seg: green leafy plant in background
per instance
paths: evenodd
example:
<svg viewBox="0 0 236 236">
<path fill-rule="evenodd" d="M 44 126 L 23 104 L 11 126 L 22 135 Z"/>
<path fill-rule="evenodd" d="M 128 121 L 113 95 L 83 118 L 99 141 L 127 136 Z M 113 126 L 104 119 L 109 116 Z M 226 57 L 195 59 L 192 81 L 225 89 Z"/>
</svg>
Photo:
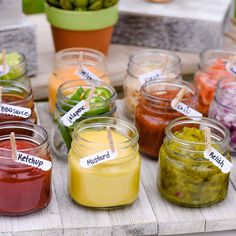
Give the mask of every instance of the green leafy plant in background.
<svg viewBox="0 0 236 236">
<path fill-rule="evenodd" d="M 44 12 L 44 0 L 22 0 L 23 8 L 24 13 L 27 14 L 32 14 Z"/>
<path fill-rule="evenodd" d="M 82 11 L 92 11 L 99 10 L 105 8 L 109 8 L 117 4 L 118 0 L 46 0 L 49 5 L 59 8 L 67 10 Z"/>
</svg>

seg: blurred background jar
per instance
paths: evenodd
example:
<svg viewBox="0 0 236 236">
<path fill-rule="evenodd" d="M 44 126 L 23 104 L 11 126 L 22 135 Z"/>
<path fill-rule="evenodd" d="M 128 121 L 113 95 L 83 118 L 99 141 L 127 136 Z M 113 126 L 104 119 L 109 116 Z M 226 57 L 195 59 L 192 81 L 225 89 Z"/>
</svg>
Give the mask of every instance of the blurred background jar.
<svg viewBox="0 0 236 236">
<path fill-rule="evenodd" d="M 209 117 L 218 121 L 222 124 L 223 124 L 229 129 L 230 133 L 231 141 L 230 143 L 231 151 L 236 152 L 236 98 L 236 77 L 234 78 L 225 78 L 221 80 L 217 83 L 216 93 L 215 94 L 214 99 L 211 104 L 209 110 Z"/>
<path fill-rule="evenodd" d="M 123 207 L 132 204 L 138 197 L 140 178 L 140 169 L 141 159 L 138 150 L 138 132 L 134 126 L 127 122 L 116 118 L 106 117 L 101 117 L 97 118 L 91 118 L 80 122 L 75 129 L 73 136 L 73 142 L 68 157 L 68 173 L 69 193 L 72 199 L 79 204 L 87 207 L 98 208 L 110 208 Z M 107 128 L 109 127 L 110 129 L 116 155 L 115 159 L 111 160 L 86 168 L 81 164 L 80 160 L 83 158 L 105 150 L 111 149 L 108 139 Z"/>
<path fill-rule="evenodd" d="M 45 171 L 38 168 L 19 163 L 13 160 L 10 139 L 10 133 L 14 131 L 17 151 L 38 157 L 46 160 L 51 161 L 49 150 L 48 136 L 46 131 L 41 127 L 31 123 L 16 121 L 11 121 L 9 122 L 0 122 L 0 215 L 5 215 L 14 216 L 23 215 L 37 211 L 38 211 L 46 207 L 49 203 L 51 199 L 51 169 Z"/>
<path fill-rule="evenodd" d="M 30 122 L 36 124 L 37 122 L 37 115 L 35 111 L 33 96 L 33 92 L 31 87 L 23 83 L 18 82 L 9 80 L 5 81 L 6 80 L 0 80 L 0 85 L 2 88 L 2 99 L 1 103 L 4 104 L 10 105 L 17 106 L 30 109 L 28 117 L 22 117 L 16 116 L 0 113 L 0 121 L 23 121 Z"/>
<path fill-rule="evenodd" d="M 168 80 L 175 79 L 181 79 L 180 75 L 181 73 L 181 59 L 176 55 L 167 51 L 161 50 L 156 50 L 142 50 L 130 55 L 128 67 L 126 76 L 124 82 L 124 88 L 125 100 L 126 112 L 126 116 L 133 119 L 135 111 L 138 101 L 141 87 L 143 83 L 150 80 L 157 79 L 154 75 L 151 79 L 147 73 L 154 72 L 154 74 L 160 74 L 164 62 L 166 62 L 164 69 L 163 75 L 158 77 Z M 144 79 L 140 79 L 141 76 Z"/>
<path fill-rule="evenodd" d="M 64 83 L 60 86 L 58 90 L 56 108 L 54 114 L 54 123 L 55 123 L 52 141 L 53 147 L 54 152 L 59 156 L 66 156 L 70 148 L 72 139 L 72 134 L 75 126 L 82 120 L 93 117 L 106 116 L 110 117 L 114 116 L 117 108 L 116 105 L 116 101 L 117 93 L 113 87 L 103 82 L 97 81 L 90 81 L 86 82 L 86 84 L 84 80 L 72 80 Z M 63 123 L 61 119 L 64 115 L 80 102 L 87 99 L 93 86 L 95 86 L 95 90 L 93 95 L 89 101 L 90 109 L 85 113 L 69 127 L 66 127 Z"/>
<path fill-rule="evenodd" d="M 105 82 L 110 83 L 110 81 L 107 75 L 107 70 L 106 66 L 107 62 L 105 55 L 98 51 L 92 49 L 82 48 L 70 48 L 72 49 L 67 49 L 59 51 L 55 56 L 53 70 L 49 78 L 49 107 L 51 112 L 53 112 L 55 108 L 56 98 L 57 92 L 60 85 L 67 81 L 72 80 L 77 80 L 82 78 L 79 74 L 83 67 L 88 70 L 93 74 L 100 80 Z"/>
<path fill-rule="evenodd" d="M 6 54 L 6 63 L 9 68 L 9 72 L 2 76 L 0 76 L 0 80 L 11 80 L 21 82 L 30 85 L 30 81 L 29 77 L 26 76 L 26 63 L 25 56 L 22 54 L 18 52 L 14 51 L 7 51 Z M 2 65 L 3 61 L 2 53 L 0 53 L 0 65 Z"/>
<path fill-rule="evenodd" d="M 164 139 L 165 134 L 165 130 L 170 120 L 183 116 L 183 115 L 172 108 L 171 103 L 172 101 L 183 87 L 186 87 L 186 91 L 181 101 L 190 107 L 196 110 L 198 103 L 198 98 L 197 94 L 196 89 L 193 85 L 187 82 L 179 80 L 173 81 L 156 80 L 144 84 L 141 89 L 139 102 L 136 109 L 135 118 L 135 123 L 138 130 L 140 136 L 139 141 L 140 151 L 145 154 L 153 158 L 158 159 L 159 151 Z"/>
<path fill-rule="evenodd" d="M 235 77 L 236 75 L 227 70 L 227 63 L 232 60 L 232 59 L 236 54 L 234 53 L 235 49 L 209 49 L 201 52 L 200 55 L 200 61 L 199 68 L 196 73 L 194 79 L 199 95 L 199 110 L 204 116 L 208 116 L 208 112 L 210 104 L 213 100 L 217 83 L 221 79 L 227 77 Z"/>
<path fill-rule="evenodd" d="M 229 179 L 229 173 L 224 173 L 216 166 L 212 162 L 205 158 L 204 153 L 207 147 L 207 145 L 205 141 L 204 128 L 210 128 L 211 132 L 211 138 L 212 146 L 226 158 L 230 161 L 231 159 L 229 151 L 229 133 L 226 127 L 218 122 L 207 118 L 203 118 L 197 121 L 186 117 L 182 117 L 171 121 L 166 129 L 166 136 L 163 144 L 160 150 L 158 169 L 157 186 L 162 196 L 169 201 L 175 204 L 188 207 L 202 207 L 212 205 L 224 200 L 227 195 Z"/>
</svg>

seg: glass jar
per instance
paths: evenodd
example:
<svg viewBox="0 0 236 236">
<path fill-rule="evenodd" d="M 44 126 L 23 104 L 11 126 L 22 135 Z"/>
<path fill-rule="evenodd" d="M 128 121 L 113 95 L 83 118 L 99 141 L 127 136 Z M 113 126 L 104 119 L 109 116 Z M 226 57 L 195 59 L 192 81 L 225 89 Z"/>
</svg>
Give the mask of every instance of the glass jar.
<svg viewBox="0 0 236 236">
<path fill-rule="evenodd" d="M 195 87 L 191 84 L 187 82 L 183 81 L 170 81 L 158 80 L 145 83 L 142 87 L 140 93 L 140 99 L 136 109 L 135 120 L 136 127 L 138 130 L 140 136 L 139 141 L 140 151 L 145 154 L 153 158 L 158 159 L 159 150 L 163 142 L 165 134 L 165 129 L 168 124 L 170 120 L 183 116 L 183 115 L 175 110 L 171 106 L 172 101 L 183 87 L 186 87 L 186 93 L 181 101 L 193 109 L 197 109 L 197 93 Z"/>
<path fill-rule="evenodd" d="M 0 115 L 0 122 L 3 121 L 22 121 L 31 122 L 36 124 L 37 122 L 37 116 L 34 108 L 33 93 L 31 87 L 25 84 L 18 82 L 14 81 L 10 81 L 0 80 L 0 85 L 2 88 L 2 96 Z M 1 110 L 3 109 L 3 104 L 26 108 L 30 109 L 28 117 L 21 117 L 14 115 L 3 114 Z"/>
<path fill-rule="evenodd" d="M 72 49 L 67 49 L 57 52 L 54 61 L 54 65 L 52 73 L 49 78 L 49 107 L 51 112 L 53 112 L 55 108 L 56 101 L 56 97 L 59 86 L 65 82 L 71 80 L 77 80 L 82 78 L 78 74 L 82 68 L 86 68 L 95 75 L 101 80 L 110 83 L 110 81 L 108 78 L 106 70 L 106 63 L 107 63 L 105 55 L 98 51 L 92 49 L 82 48 L 70 48 Z"/>
<path fill-rule="evenodd" d="M 167 57 L 168 57 L 166 66 L 164 70 L 162 78 L 169 80 L 174 79 L 181 79 L 180 75 L 181 73 L 181 59 L 176 55 L 167 51 L 161 50 L 157 50 L 151 49 L 153 50 L 142 50 L 130 55 L 128 67 L 126 76 L 124 82 L 125 103 L 126 109 L 126 116 L 133 119 L 135 114 L 135 110 L 138 103 L 139 95 L 142 84 L 139 78 L 139 76 L 143 75 L 149 72 L 156 70 L 161 69 L 162 65 Z"/>
<path fill-rule="evenodd" d="M 224 79 L 223 79 L 218 82 L 216 91 L 214 99 L 210 106 L 209 111 L 209 117 L 218 121 L 229 129 L 230 133 L 231 141 L 230 143 L 231 151 L 236 152 L 236 99 L 235 101 L 236 93 L 236 78 L 226 78 Z"/>
<path fill-rule="evenodd" d="M 221 79 L 227 77 L 227 78 L 235 76 L 227 70 L 226 67 L 227 62 L 231 60 L 235 55 L 234 50 L 220 49 L 208 49 L 210 50 L 205 50 L 200 53 L 200 61 L 199 68 L 195 75 L 194 79 L 199 95 L 199 106 L 198 110 L 205 116 L 207 117 L 208 115 L 209 106 L 212 101 L 213 100 L 217 83 Z"/>
<path fill-rule="evenodd" d="M 70 150 L 68 158 L 69 178 L 69 193 L 72 199 L 79 204 L 87 207 L 96 208 L 112 208 L 125 206 L 134 202 L 138 196 L 140 177 L 140 164 L 141 160 L 138 150 L 138 133 L 135 127 L 125 121 L 116 118 L 102 117 L 97 118 L 90 118 L 79 123 L 74 132 L 72 146 Z M 107 136 L 107 127 L 110 127 L 113 139 L 115 150 L 117 154 L 116 158 L 96 165 L 89 168 L 85 168 L 81 166 L 80 160 L 85 157 L 89 156 L 110 148 Z"/>
<path fill-rule="evenodd" d="M 10 133 L 13 132 L 15 133 L 16 146 L 18 151 L 41 158 L 46 160 L 51 161 L 48 145 L 48 137 L 46 131 L 39 126 L 29 123 L 18 121 L 12 121 L 8 122 L 0 122 L 0 215 L 6 215 L 13 216 L 26 214 L 34 212 L 46 207 L 49 203 L 51 198 L 51 170 L 45 171 L 34 167 L 19 163 L 13 160 L 10 139 Z"/>
<path fill-rule="evenodd" d="M 67 156 L 69 150 L 71 145 L 72 137 L 72 133 L 76 124 L 82 120 L 93 117 L 102 116 L 114 116 L 117 109 L 115 99 L 116 101 L 117 94 L 114 88 L 111 86 L 102 82 L 96 81 L 90 81 L 86 85 L 84 80 L 73 80 L 64 83 L 60 86 L 58 91 L 57 98 L 56 109 L 54 113 L 54 122 L 56 125 L 52 137 L 52 143 L 54 152 L 59 156 Z M 81 101 L 86 99 L 88 96 L 92 86 L 96 87 L 94 94 L 90 100 L 90 110 L 85 113 L 69 127 L 67 127 L 62 123 L 61 117 L 63 116 Z"/>
<path fill-rule="evenodd" d="M 206 118 L 196 121 L 186 117 L 182 117 L 171 121 L 166 129 L 166 136 L 163 144 L 160 150 L 160 159 L 158 165 L 158 170 L 157 185 L 162 196 L 169 201 L 175 204 L 188 207 L 202 207 L 214 204 L 224 200 L 227 195 L 229 179 L 229 174 L 224 173 L 210 161 L 204 157 L 204 151 L 206 147 L 204 131 L 203 129 L 207 127 L 211 129 L 211 134 L 212 146 L 220 152 L 225 157 L 230 161 L 231 160 L 229 152 L 229 133 L 226 127 L 216 121 Z"/>
<path fill-rule="evenodd" d="M 26 75 L 26 63 L 25 56 L 18 52 L 10 51 L 6 53 L 6 63 L 8 67 L 9 65 L 9 72 L 6 74 L 2 76 L 0 76 L 0 80 L 12 80 L 24 83 L 29 84 L 30 82 L 29 78 Z M 0 53 L 0 65 L 2 65 L 2 53 Z"/>
</svg>

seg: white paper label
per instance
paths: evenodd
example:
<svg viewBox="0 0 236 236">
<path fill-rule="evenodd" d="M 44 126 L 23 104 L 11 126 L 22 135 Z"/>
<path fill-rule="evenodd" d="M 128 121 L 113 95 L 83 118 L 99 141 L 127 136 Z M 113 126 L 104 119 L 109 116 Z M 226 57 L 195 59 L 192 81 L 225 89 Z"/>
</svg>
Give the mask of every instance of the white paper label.
<svg viewBox="0 0 236 236">
<path fill-rule="evenodd" d="M 17 151 L 17 156 L 15 161 L 19 163 L 23 164 L 37 168 L 41 169 L 45 171 L 47 171 L 51 169 L 52 165 L 51 161 L 50 161 L 37 157 L 24 153 L 20 152 Z"/>
<path fill-rule="evenodd" d="M 89 111 L 89 102 L 83 100 L 80 102 L 69 111 L 63 116 L 62 115 L 61 120 L 66 127 L 73 125 L 73 123 L 81 117 L 85 112 Z"/>
<path fill-rule="evenodd" d="M 153 71 L 140 75 L 139 78 L 141 85 L 142 85 L 147 82 L 159 79 L 161 78 L 161 71 L 159 70 L 153 70 Z"/>
<path fill-rule="evenodd" d="M 82 79 L 89 80 L 95 80 L 100 81 L 102 80 L 98 77 L 88 69 L 84 67 L 79 71 L 77 72 L 77 76 L 78 75 L 82 77 Z"/>
<path fill-rule="evenodd" d="M 236 75 L 236 64 L 234 63 L 228 62 L 226 65 L 226 67 L 227 71 L 234 75 Z"/>
<path fill-rule="evenodd" d="M 204 153 L 205 158 L 209 160 L 216 166 L 224 173 L 229 173 L 233 165 L 230 161 L 229 161 L 223 156 L 215 149 L 212 147 L 211 146 L 211 151 L 208 151 L 208 149 L 205 150 Z"/>
<path fill-rule="evenodd" d="M 94 154 L 80 159 L 80 163 L 81 167 L 85 168 L 89 168 L 97 165 L 108 161 L 113 160 L 116 158 L 117 154 L 117 152 L 113 152 L 109 149 Z"/>
<path fill-rule="evenodd" d="M 2 65 L 0 65 L 0 77 L 5 75 L 9 73 L 10 69 L 11 68 L 7 65 L 6 64 L 5 71 Z"/>
<path fill-rule="evenodd" d="M 201 120 L 201 119 L 203 115 L 197 111 L 192 108 L 181 102 L 179 102 L 175 107 L 174 104 L 174 100 L 172 100 L 171 104 L 172 108 L 184 115 L 185 115 L 192 118 L 194 120 Z"/>
<path fill-rule="evenodd" d="M 31 109 L 18 106 L 11 105 L 2 103 L 0 103 L 0 114 L 2 114 L 14 116 L 25 118 L 27 118 L 31 116 Z"/>
</svg>

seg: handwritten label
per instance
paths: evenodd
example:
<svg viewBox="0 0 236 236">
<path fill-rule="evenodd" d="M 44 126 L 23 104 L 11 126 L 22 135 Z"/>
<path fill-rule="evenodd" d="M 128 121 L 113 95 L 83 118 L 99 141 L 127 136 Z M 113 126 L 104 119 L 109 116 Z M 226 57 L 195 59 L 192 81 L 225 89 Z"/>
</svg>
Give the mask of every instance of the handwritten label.
<svg viewBox="0 0 236 236">
<path fill-rule="evenodd" d="M 2 114 L 14 116 L 25 118 L 27 118 L 31 116 L 31 109 L 18 106 L 11 105 L 7 104 L 0 103 L 0 114 Z"/>
<path fill-rule="evenodd" d="M 192 108 L 181 102 L 179 102 L 175 107 L 175 100 L 172 100 L 171 105 L 173 109 L 188 117 L 190 117 L 194 120 L 201 120 L 201 119 L 203 115 L 197 111 Z"/>
<path fill-rule="evenodd" d="M 230 161 L 229 161 L 215 149 L 213 147 L 209 148 L 211 149 L 210 152 L 207 148 L 204 152 L 204 154 L 205 158 L 209 160 L 216 166 L 224 173 L 229 173 L 233 165 Z"/>
<path fill-rule="evenodd" d="M 82 77 L 82 79 L 89 80 L 95 80 L 100 81 L 102 80 L 88 69 L 84 67 L 79 71 L 77 72 L 77 76 L 78 75 Z"/>
<path fill-rule="evenodd" d="M 24 153 L 20 152 L 17 151 L 16 162 L 30 166 L 41 169 L 45 171 L 47 171 L 51 169 L 52 165 L 51 161 L 46 160 L 41 158 Z"/>
<path fill-rule="evenodd" d="M 226 65 L 226 70 L 231 73 L 231 74 L 236 75 L 236 64 L 231 62 L 228 62 Z"/>
<path fill-rule="evenodd" d="M 61 120 L 66 127 L 73 125 L 73 123 L 81 117 L 85 112 L 89 111 L 89 102 L 83 100 L 80 102 L 69 111 L 63 116 L 62 115 Z"/>
<path fill-rule="evenodd" d="M 0 77 L 5 75 L 9 73 L 10 69 L 10 68 L 7 64 L 5 67 L 5 71 L 3 65 L 0 65 Z"/>
<path fill-rule="evenodd" d="M 141 85 L 142 85 L 147 82 L 159 79 L 161 78 L 161 71 L 159 70 L 153 70 L 153 71 L 140 75 L 139 78 Z"/>
<path fill-rule="evenodd" d="M 117 154 L 117 152 L 113 152 L 109 149 L 94 154 L 80 159 L 80 163 L 81 167 L 86 168 L 90 168 L 97 165 L 108 161 L 113 160 L 116 158 Z"/>
</svg>

